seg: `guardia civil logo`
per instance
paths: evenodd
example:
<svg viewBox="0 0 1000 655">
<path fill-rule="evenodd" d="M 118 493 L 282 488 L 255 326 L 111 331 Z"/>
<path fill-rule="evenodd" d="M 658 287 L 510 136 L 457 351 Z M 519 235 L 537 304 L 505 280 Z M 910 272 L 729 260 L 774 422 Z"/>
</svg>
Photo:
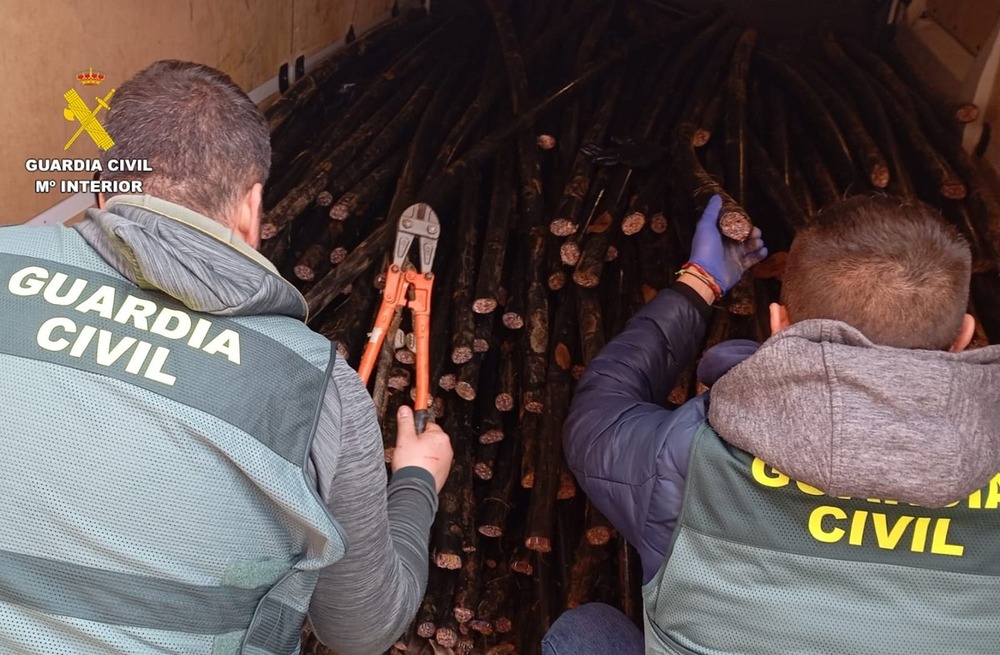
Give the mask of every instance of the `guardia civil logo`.
<svg viewBox="0 0 1000 655">
<path fill-rule="evenodd" d="M 144 174 L 152 172 L 151 164 L 145 159 L 110 159 L 103 165 L 101 159 L 96 157 L 84 158 L 66 156 L 62 158 L 34 157 L 25 160 L 25 170 L 30 173 L 82 173 L 93 174 L 86 177 L 68 176 L 61 178 L 35 179 L 35 193 L 44 194 L 56 191 L 62 194 L 142 194 Z M 114 141 L 100 121 L 110 109 L 110 103 L 116 91 L 113 87 L 104 95 L 95 95 L 93 109 L 84 97 L 102 84 L 106 78 L 105 74 L 91 67 L 75 76 L 83 91 L 72 88 L 63 94 L 66 104 L 63 110 L 63 117 L 77 125 L 75 132 L 64 145 L 65 152 L 84 134 L 102 150 L 107 151 L 114 145 Z M 107 176 L 113 179 L 102 179 L 100 174 L 106 170 L 117 175 Z M 86 145 L 87 138 L 81 141 Z"/>
<path fill-rule="evenodd" d="M 68 105 L 63 110 L 64 119 L 71 121 L 77 121 L 81 124 L 74 134 L 64 146 L 64 150 L 68 150 L 83 132 L 87 133 L 97 146 L 104 150 L 108 150 L 115 143 L 98 120 L 97 116 L 101 109 L 108 110 L 110 101 L 115 92 L 113 87 L 103 98 L 95 96 L 96 106 L 92 111 L 74 87 L 63 95 Z M 92 88 L 99 86 L 105 80 L 105 74 L 94 71 L 91 66 L 88 71 L 79 73 L 76 77 L 79 83 L 85 87 Z"/>
</svg>

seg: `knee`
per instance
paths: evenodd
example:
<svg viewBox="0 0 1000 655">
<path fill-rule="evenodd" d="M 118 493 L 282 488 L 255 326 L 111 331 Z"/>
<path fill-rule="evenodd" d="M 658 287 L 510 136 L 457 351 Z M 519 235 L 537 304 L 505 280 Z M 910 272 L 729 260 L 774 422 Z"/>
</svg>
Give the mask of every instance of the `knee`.
<svg viewBox="0 0 1000 655">
<path fill-rule="evenodd" d="M 626 617 L 619 610 L 607 604 L 593 601 L 562 613 L 553 626 L 559 625 L 561 629 L 574 630 L 590 626 L 611 623 L 617 623 Z"/>
<path fill-rule="evenodd" d="M 614 652 L 612 644 L 605 644 L 609 635 L 615 635 L 610 641 L 623 637 L 626 641 L 635 637 L 630 633 L 634 630 L 641 643 L 641 635 L 635 627 L 618 609 L 603 603 L 593 602 L 565 611 L 552 625 L 542 641 L 542 655 L 564 655 L 568 653 L 597 653 Z"/>
</svg>

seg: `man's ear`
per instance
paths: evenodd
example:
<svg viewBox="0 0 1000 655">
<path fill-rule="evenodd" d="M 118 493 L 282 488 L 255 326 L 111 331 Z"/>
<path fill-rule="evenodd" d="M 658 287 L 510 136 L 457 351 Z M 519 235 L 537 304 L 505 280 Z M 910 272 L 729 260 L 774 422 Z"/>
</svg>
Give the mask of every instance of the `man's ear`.
<svg viewBox="0 0 1000 655">
<path fill-rule="evenodd" d="M 961 352 L 968 346 L 974 336 L 975 328 L 975 320 L 973 316 L 969 314 L 964 314 L 963 321 L 959 333 L 955 340 L 949 349 L 949 352 Z"/>
<path fill-rule="evenodd" d="M 97 204 L 99 208 L 103 210 L 106 206 L 107 201 L 104 193 L 97 193 Z"/>
<path fill-rule="evenodd" d="M 776 334 L 780 331 L 790 326 L 787 310 L 783 305 L 776 303 L 771 303 L 769 306 L 770 327 L 772 336 Z"/>
<path fill-rule="evenodd" d="M 235 234 L 253 248 L 257 249 L 259 245 L 260 221 L 260 214 L 262 202 L 262 183 L 255 183 L 247 192 L 245 196 L 240 200 L 236 208 L 232 224 L 232 229 Z"/>
</svg>

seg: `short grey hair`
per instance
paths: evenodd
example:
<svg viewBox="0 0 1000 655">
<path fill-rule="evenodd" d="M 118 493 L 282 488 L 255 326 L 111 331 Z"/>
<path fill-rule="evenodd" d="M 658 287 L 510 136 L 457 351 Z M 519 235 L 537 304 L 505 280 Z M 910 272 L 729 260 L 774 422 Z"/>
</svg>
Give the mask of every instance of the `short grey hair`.
<svg viewBox="0 0 1000 655">
<path fill-rule="evenodd" d="M 174 60 L 162 60 L 154 63 L 121 85 L 111 101 L 105 127 L 115 144 L 102 155 L 102 180 L 130 179 L 143 181 L 143 192 L 187 207 L 223 223 L 240 198 L 256 183 L 265 183 L 270 167 L 271 153 L 268 124 L 256 106 L 237 84 L 225 73 L 204 65 Z M 146 159 L 154 171 L 145 173 L 108 171 L 108 161 Z"/>
<path fill-rule="evenodd" d="M 855 327 L 876 344 L 904 348 L 947 350 L 959 334 L 968 300 L 971 269 L 971 248 L 955 227 L 946 223 L 935 209 L 917 200 L 881 195 L 859 195 L 824 208 L 811 223 L 796 234 L 786 260 L 781 296 L 791 322 L 817 318 L 843 321 Z"/>
</svg>

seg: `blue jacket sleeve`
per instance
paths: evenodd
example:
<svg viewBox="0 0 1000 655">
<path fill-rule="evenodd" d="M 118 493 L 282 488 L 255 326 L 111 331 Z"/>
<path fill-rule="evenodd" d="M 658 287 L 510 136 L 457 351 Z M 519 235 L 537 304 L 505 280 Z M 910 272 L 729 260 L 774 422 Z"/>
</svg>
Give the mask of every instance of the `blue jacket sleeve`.
<svg viewBox="0 0 1000 655">
<path fill-rule="evenodd" d="M 624 330 L 603 348 L 579 381 L 564 429 L 564 447 L 569 466 L 590 500 L 641 554 L 645 581 L 659 570 L 681 507 L 688 452 L 695 433 L 705 418 L 705 399 L 700 397 L 673 413 L 662 406 L 680 374 L 696 358 L 706 332 L 707 305 L 683 291 L 665 289 L 630 319 Z"/>
</svg>

